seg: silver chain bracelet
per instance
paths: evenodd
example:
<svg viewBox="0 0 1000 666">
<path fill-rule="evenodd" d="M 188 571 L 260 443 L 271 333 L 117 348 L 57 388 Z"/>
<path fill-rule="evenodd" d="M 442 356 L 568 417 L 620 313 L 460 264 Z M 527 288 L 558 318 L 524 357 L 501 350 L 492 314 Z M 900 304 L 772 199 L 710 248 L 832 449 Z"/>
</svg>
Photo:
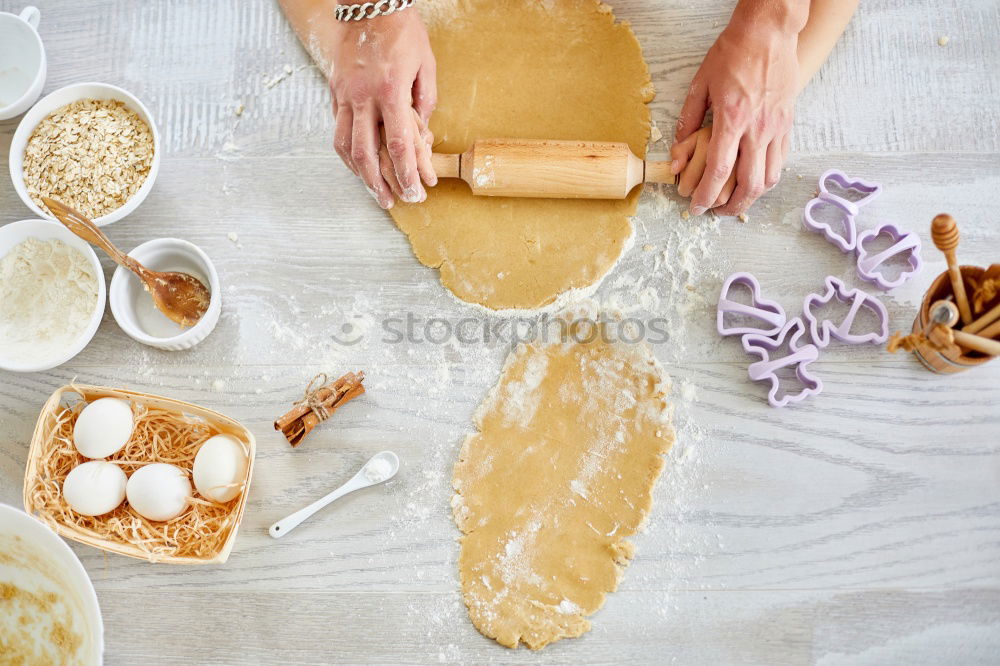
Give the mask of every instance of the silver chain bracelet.
<svg viewBox="0 0 1000 666">
<path fill-rule="evenodd" d="M 404 10 L 412 6 L 415 0 L 378 0 L 374 2 L 366 2 L 361 4 L 345 5 L 337 5 L 335 12 L 335 18 L 340 21 L 359 21 L 363 19 L 370 19 L 382 15 L 389 15 L 395 12 Z"/>
</svg>

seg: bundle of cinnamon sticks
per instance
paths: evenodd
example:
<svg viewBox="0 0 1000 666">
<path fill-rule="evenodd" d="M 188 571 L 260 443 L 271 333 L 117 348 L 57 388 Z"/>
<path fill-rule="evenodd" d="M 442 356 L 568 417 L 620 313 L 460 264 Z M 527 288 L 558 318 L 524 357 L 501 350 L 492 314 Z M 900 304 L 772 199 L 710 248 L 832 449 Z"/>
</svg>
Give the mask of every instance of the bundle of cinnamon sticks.
<svg viewBox="0 0 1000 666">
<path fill-rule="evenodd" d="M 333 382 L 328 383 L 326 374 L 317 375 L 307 388 L 304 397 L 296 403 L 290 411 L 274 422 L 275 429 L 282 432 L 292 447 L 297 447 L 315 426 L 330 417 L 339 407 L 365 392 L 362 382 L 365 376 L 363 371 L 348 373 Z"/>
</svg>

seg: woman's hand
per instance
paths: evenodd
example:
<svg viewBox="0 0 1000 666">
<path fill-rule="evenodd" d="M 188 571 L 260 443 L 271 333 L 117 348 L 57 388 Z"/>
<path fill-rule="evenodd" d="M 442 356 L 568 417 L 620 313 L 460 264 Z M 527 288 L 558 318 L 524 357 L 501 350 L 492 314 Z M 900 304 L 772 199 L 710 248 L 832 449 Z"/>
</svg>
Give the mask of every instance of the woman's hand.
<svg viewBox="0 0 1000 666">
<path fill-rule="evenodd" d="M 808 3 L 804 0 L 740 0 L 729 24 L 709 51 L 693 80 L 677 124 L 674 150 L 680 154 L 693 152 L 695 141 L 679 146 L 702 127 L 706 113 L 711 107 L 714 123 L 707 149 L 704 176 L 693 186 L 690 213 L 697 215 L 717 206 L 719 214 L 738 214 L 743 212 L 764 192 L 777 184 L 787 152 L 798 83 L 797 38 L 808 17 Z M 675 155 L 671 171 L 678 173 L 684 168 Z M 734 182 L 734 187 L 727 187 L 727 182 Z"/>
<path fill-rule="evenodd" d="M 702 180 L 706 168 L 708 153 L 712 136 L 712 126 L 707 126 L 698 130 L 682 141 L 675 143 L 671 149 L 671 171 L 679 176 L 677 184 L 677 191 L 680 196 L 687 198 L 691 197 L 695 189 Z M 727 201 L 731 196 L 736 184 L 736 172 L 731 172 L 722 189 L 718 199 Z"/>
<path fill-rule="evenodd" d="M 432 187 L 437 181 L 430 159 L 432 137 L 425 125 L 436 104 L 436 80 L 435 63 L 425 28 L 417 10 L 409 10 L 359 21 L 338 22 L 336 47 L 333 54 L 333 70 L 330 80 L 336 125 L 334 144 L 336 151 L 351 170 L 362 179 L 380 206 L 385 209 L 392 208 L 395 196 L 406 202 L 421 202 L 427 197 L 421 180 Z M 380 147 L 383 143 L 388 160 L 386 178 L 380 165 Z"/>
</svg>

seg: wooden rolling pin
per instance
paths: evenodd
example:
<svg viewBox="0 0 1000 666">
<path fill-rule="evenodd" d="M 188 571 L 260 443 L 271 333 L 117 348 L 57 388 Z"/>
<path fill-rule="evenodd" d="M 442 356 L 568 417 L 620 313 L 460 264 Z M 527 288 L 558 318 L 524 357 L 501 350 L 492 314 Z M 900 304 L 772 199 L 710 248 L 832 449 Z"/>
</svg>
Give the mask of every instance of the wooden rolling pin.
<svg viewBox="0 0 1000 666">
<path fill-rule="evenodd" d="M 459 154 L 432 154 L 432 162 L 438 178 L 460 178 L 469 184 L 474 195 L 511 197 L 550 198 L 623 199 L 642 182 L 676 184 L 676 177 L 670 173 L 670 161 L 643 161 L 632 153 L 628 145 L 622 142 L 598 142 L 512 139 L 479 139 L 466 152 Z"/>
</svg>

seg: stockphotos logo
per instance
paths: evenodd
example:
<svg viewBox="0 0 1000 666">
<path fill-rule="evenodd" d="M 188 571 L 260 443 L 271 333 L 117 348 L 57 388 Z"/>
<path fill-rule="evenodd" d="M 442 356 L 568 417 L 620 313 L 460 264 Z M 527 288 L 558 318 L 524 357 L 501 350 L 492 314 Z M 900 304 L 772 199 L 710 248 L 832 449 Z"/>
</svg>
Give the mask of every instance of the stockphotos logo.
<svg viewBox="0 0 1000 666">
<path fill-rule="evenodd" d="M 357 314 L 338 326 L 330 335 L 337 344 L 350 347 L 370 339 L 388 345 L 402 344 L 413 345 L 515 345 L 521 342 L 566 342 L 589 343 L 600 339 L 606 342 L 623 342 L 629 344 L 644 342 L 653 345 L 669 342 L 668 321 L 661 317 L 645 319 L 633 318 L 617 318 L 602 314 L 592 318 L 582 317 L 573 319 L 545 314 L 532 318 L 423 318 L 410 313 L 387 316 L 378 321 L 377 331 L 369 318 Z"/>
<path fill-rule="evenodd" d="M 351 320 L 345 322 L 335 329 L 331 336 L 336 343 L 343 346 L 354 346 L 365 339 L 364 328 L 364 318 L 356 314 Z"/>
</svg>

